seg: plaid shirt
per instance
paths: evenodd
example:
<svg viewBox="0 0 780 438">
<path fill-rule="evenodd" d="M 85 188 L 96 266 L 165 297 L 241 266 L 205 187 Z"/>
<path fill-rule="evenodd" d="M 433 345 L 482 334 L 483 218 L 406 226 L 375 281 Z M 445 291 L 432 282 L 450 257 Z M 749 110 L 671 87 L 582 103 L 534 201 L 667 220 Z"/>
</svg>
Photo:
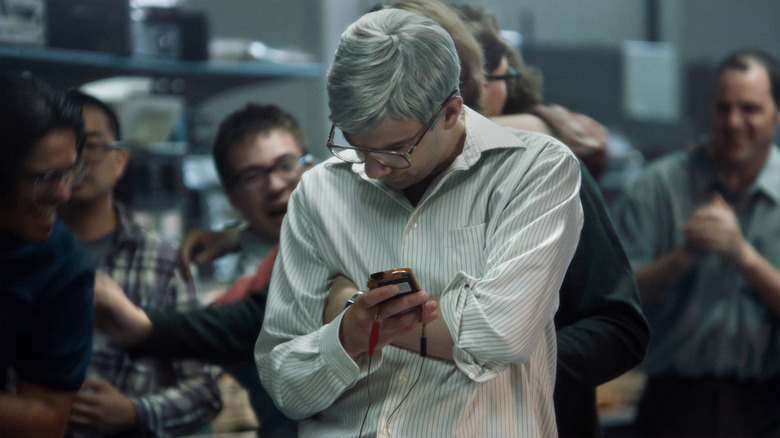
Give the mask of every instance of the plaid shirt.
<svg viewBox="0 0 780 438">
<path fill-rule="evenodd" d="M 92 359 L 88 369 L 88 376 L 108 381 L 132 401 L 137 411 L 140 429 L 120 436 L 172 436 L 189 432 L 215 417 L 222 405 L 216 381 L 216 368 L 194 361 L 174 361 L 132 357 L 117 343 L 95 331 Z M 178 271 L 176 249 L 157 235 L 145 230 L 133 221 L 129 211 L 117 203 L 119 218 L 118 241 L 96 268 L 106 272 L 120 285 L 131 300 L 145 311 L 172 309 L 184 310 L 198 307 L 194 281 L 185 281 Z"/>
</svg>

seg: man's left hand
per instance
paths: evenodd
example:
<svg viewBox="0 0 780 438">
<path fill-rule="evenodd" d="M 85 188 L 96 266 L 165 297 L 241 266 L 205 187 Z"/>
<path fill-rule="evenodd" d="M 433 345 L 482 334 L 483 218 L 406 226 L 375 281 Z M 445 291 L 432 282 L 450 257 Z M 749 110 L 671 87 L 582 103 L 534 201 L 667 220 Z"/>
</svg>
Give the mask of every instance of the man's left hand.
<svg viewBox="0 0 780 438">
<path fill-rule="evenodd" d="M 712 202 L 694 211 L 683 227 L 683 232 L 688 246 L 697 251 L 717 253 L 733 264 L 741 266 L 747 243 L 741 232 L 738 219 L 732 207 L 716 192 L 712 197 Z"/>
</svg>

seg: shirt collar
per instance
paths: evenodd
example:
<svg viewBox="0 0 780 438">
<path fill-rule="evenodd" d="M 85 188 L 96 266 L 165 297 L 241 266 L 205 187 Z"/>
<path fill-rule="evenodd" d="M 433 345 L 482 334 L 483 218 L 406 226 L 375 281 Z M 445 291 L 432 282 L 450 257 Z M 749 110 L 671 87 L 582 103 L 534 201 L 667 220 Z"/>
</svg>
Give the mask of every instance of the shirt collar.
<svg viewBox="0 0 780 438">
<path fill-rule="evenodd" d="M 513 132 L 513 129 L 501 126 L 488 118 L 468 107 L 464 106 L 466 130 L 466 139 L 463 151 L 453 164 L 453 168 L 467 168 L 476 164 L 479 160 L 483 153 L 492 150 L 511 148 L 525 148 L 524 143 L 520 142 Z"/>
<path fill-rule="evenodd" d="M 769 156 L 766 163 L 760 172 L 756 180 L 752 186 L 751 191 L 755 190 L 763 193 L 776 203 L 780 203 L 780 152 L 777 145 L 773 144 L 769 152 Z"/>
<path fill-rule="evenodd" d="M 136 223 L 133 219 L 132 213 L 130 211 L 124 204 L 118 201 L 115 201 L 114 205 L 118 214 L 119 223 L 118 224 L 118 229 L 119 233 L 118 240 L 120 243 L 124 242 L 124 243 L 137 241 L 143 237 L 143 230 L 140 225 Z"/>
<path fill-rule="evenodd" d="M 466 126 L 466 139 L 463 150 L 450 167 L 452 169 L 466 169 L 477 163 L 483 153 L 494 149 L 515 148 L 521 148 L 525 147 L 513 133 L 513 128 L 509 128 L 499 125 L 483 115 L 464 105 L 464 119 Z M 332 156 L 328 161 L 330 165 L 349 165 L 353 171 L 366 180 L 372 181 L 365 173 L 365 163 L 354 164 L 346 163 Z"/>
<path fill-rule="evenodd" d="M 748 195 L 753 195 L 757 193 L 762 193 L 774 202 L 780 205 L 780 151 L 777 145 L 773 144 L 770 149 L 768 158 L 755 180 L 750 186 L 747 191 Z M 714 188 L 723 185 L 718 176 L 718 171 L 706 147 L 700 147 L 694 153 L 694 159 L 703 176 L 704 187 Z"/>
</svg>

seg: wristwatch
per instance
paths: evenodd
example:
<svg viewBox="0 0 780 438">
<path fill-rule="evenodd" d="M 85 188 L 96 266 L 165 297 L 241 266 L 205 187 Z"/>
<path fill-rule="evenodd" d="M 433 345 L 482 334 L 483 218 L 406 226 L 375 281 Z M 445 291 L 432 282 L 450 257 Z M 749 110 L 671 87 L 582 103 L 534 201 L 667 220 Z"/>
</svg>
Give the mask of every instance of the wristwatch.
<svg viewBox="0 0 780 438">
<path fill-rule="evenodd" d="M 360 291 L 355 294 L 349 299 L 346 302 L 344 309 L 345 310 L 354 303 L 356 298 L 364 293 L 363 291 Z"/>
</svg>

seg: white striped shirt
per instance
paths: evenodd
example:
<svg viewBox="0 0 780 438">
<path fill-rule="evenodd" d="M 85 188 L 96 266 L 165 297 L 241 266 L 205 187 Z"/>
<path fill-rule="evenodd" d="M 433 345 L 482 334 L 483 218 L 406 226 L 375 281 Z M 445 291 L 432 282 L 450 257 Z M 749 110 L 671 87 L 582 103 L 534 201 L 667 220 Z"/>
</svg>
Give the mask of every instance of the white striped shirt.
<svg viewBox="0 0 780 438">
<path fill-rule="evenodd" d="M 579 164 L 566 146 L 548 136 L 503 128 L 466 108 L 466 141 L 462 154 L 430 186 L 415 208 L 403 195 L 366 176 L 362 165 L 352 165 L 332 159 L 306 173 L 291 199 L 281 235 L 281 249 L 274 269 L 263 327 L 257 343 L 255 356 L 264 386 L 280 408 L 291 417 L 301 419 L 300 436 L 335 437 L 357 436 L 367 410 L 363 436 L 472 437 L 556 436 L 552 396 L 556 365 L 556 348 L 553 318 L 558 302 L 558 289 L 577 243 L 583 217 L 579 200 Z M 323 327 L 322 316 L 329 290 L 329 279 L 342 273 L 362 287 L 370 273 L 399 267 L 411 267 L 422 289 L 433 296 L 441 295 L 440 313 L 455 340 L 454 362 L 420 357 L 415 353 L 389 346 L 373 358 L 371 377 L 367 380 L 367 359 L 355 364 L 340 345 L 338 333 L 342 315 Z M 407 400 L 401 403 L 422 365 L 422 376 Z"/>
</svg>

